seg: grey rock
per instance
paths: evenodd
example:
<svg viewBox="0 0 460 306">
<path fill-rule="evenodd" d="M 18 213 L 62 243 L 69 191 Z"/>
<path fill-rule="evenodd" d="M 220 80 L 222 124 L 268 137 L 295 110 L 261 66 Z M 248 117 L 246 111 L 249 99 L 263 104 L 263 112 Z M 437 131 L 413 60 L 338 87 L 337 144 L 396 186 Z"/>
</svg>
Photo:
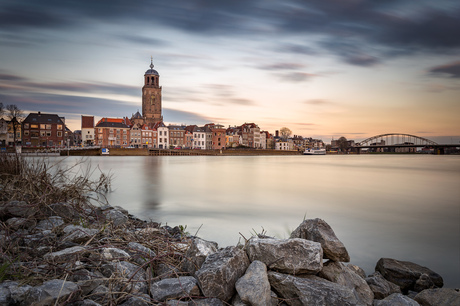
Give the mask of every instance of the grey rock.
<svg viewBox="0 0 460 306">
<path fill-rule="evenodd" d="M 156 257 L 156 256 L 155 252 L 139 243 L 135 242 L 129 242 L 127 246 L 126 251 L 131 255 L 135 262 L 141 265 L 151 260 Z"/>
<path fill-rule="evenodd" d="M 19 283 L 12 281 L 7 280 L 0 284 L 0 305 L 14 305 L 19 304 L 23 301 L 25 293 L 33 287 L 28 285 L 24 286 L 19 286 Z"/>
<path fill-rule="evenodd" d="M 188 306 L 191 304 L 187 301 L 175 300 L 169 300 L 164 304 L 174 306 Z"/>
<path fill-rule="evenodd" d="M 205 260 L 207 256 L 216 252 L 218 248 L 218 244 L 214 242 L 207 241 L 199 238 L 194 238 L 191 243 L 190 247 L 187 250 L 185 254 L 184 259 L 182 263 L 182 270 L 191 274 L 192 275 L 201 267 Z"/>
<path fill-rule="evenodd" d="M 8 213 L 15 217 L 26 218 L 30 217 L 30 216 L 34 215 L 37 210 L 38 209 L 34 206 L 29 204 L 24 201 L 11 201 L 7 203 L 6 209 L 7 213 Z"/>
<path fill-rule="evenodd" d="M 58 202 L 47 206 L 44 211 L 45 215 L 50 216 L 59 216 L 66 219 L 73 219 L 78 217 L 78 214 L 75 209 L 72 205 L 64 202 Z"/>
<path fill-rule="evenodd" d="M 119 291 L 134 293 L 147 293 L 148 287 L 146 280 L 146 275 L 145 270 L 138 266 L 131 263 L 124 261 L 119 262 L 110 262 L 102 265 L 101 270 L 102 274 L 106 277 L 110 278 L 111 277 L 117 279 L 117 283 L 116 290 Z"/>
<path fill-rule="evenodd" d="M 126 251 L 116 248 L 101 248 L 100 251 L 101 259 L 104 261 L 125 260 L 129 260 L 131 257 Z"/>
<path fill-rule="evenodd" d="M 74 261 L 78 258 L 84 254 L 88 252 L 85 247 L 79 246 L 75 246 L 73 247 L 67 248 L 63 250 L 55 252 L 45 254 L 43 258 L 48 261 L 54 261 L 61 262 L 70 261 Z"/>
<path fill-rule="evenodd" d="M 220 299 L 216 298 L 205 298 L 203 299 L 195 299 L 188 304 L 191 306 L 195 306 L 193 305 L 200 306 L 223 306 L 224 304 Z"/>
<path fill-rule="evenodd" d="M 133 296 L 129 298 L 124 302 L 119 306 L 148 306 L 152 305 L 150 296 L 147 294 L 141 294 L 143 295 L 139 295 Z"/>
<path fill-rule="evenodd" d="M 152 280 L 155 281 L 171 278 L 175 278 L 181 276 L 183 273 L 175 266 L 170 264 L 164 263 L 159 263 L 156 268 L 155 270 L 156 274 L 156 277 Z"/>
<path fill-rule="evenodd" d="M 414 299 L 422 306 L 447 306 L 460 305 L 460 289 L 444 288 L 437 288 L 435 289 L 428 289 L 424 290 L 416 295 Z"/>
<path fill-rule="evenodd" d="M 419 306 L 419 304 L 415 301 L 410 298 L 399 293 L 394 293 L 382 300 L 375 300 L 374 305 L 375 306 Z"/>
<path fill-rule="evenodd" d="M 415 282 L 414 289 L 415 292 L 420 292 L 426 289 L 436 288 L 436 287 L 431 279 L 427 274 L 424 273 L 420 275 L 419 279 Z"/>
<path fill-rule="evenodd" d="M 75 283 L 58 279 L 54 279 L 44 283 L 40 286 L 34 287 L 29 290 L 25 293 L 25 297 L 23 303 L 25 305 L 52 305 L 56 303 L 56 301 L 63 301 L 68 298 L 71 294 L 75 294 L 79 289 Z"/>
<path fill-rule="evenodd" d="M 338 284 L 348 288 L 352 290 L 360 304 L 368 305 L 372 305 L 374 299 L 374 295 L 366 281 L 351 269 L 344 264 L 339 262 L 329 261 L 324 264 L 322 271 L 318 275 L 330 281 Z"/>
<path fill-rule="evenodd" d="M 323 255 L 321 245 L 316 242 L 298 238 L 288 239 L 261 239 L 253 236 L 248 242 L 246 246 L 247 253 L 251 261 L 258 260 L 266 264 L 268 268 L 291 274 L 315 274 L 321 271 L 323 263 Z"/>
<path fill-rule="evenodd" d="M 68 241 L 78 243 L 82 243 L 87 241 L 93 236 L 95 235 L 100 231 L 96 229 L 85 228 L 81 226 L 69 225 L 68 224 L 63 230 L 65 234 L 63 238 L 63 241 Z"/>
<path fill-rule="evenodd" d="M 423 290 L 423 282 L 419 282 L 416 290 L 415 289 L 416 283 L 423 274 L 426 274 L 431 281 L 436 287 L 443 287 L 443 280 L 441 276 L 435 272 L 427 268 L 411 262 L 403 261 L 387 258 L 381 258 L 376 265 L 376 271 L 380 272 L 384 278 L 400 287 L 403 293 L 407 293 L 408 290 L 419 291 Z M 424 289 L 431 289 L 429 287 Z"/>
<path fill-rule="evenodd" d="M 35 230 L 41 230 L 39 231 L 46 230 L 51 230 L 63 224 L 64 224 L 64 220 L 61 217 L 57 216 L 50 216 L 48 219 L 42 220 L 39 222 L 35 228 Z"/>
<path fill-rule="evenodd" d="M 232 300 L 232 301 L 231 305 L 234 306 L 250 306 L 250 304 L 243 301 L 239 295 L 238 293 L 236 294 L 235 294 Z"/>
<path fill-rule="evenodd" d="M 14 218 L 9 218 L 6 222 L 7 225 L 11 228 L 15 230 L 19 229 L 20 228 L 29 228 L 35 225 L 35 221 L 31 219 L 26 218 L 22 218 L 12 217 Z"/>
<path fill-rule="evenodd" d="M 270 284 L 268 280 L 267 272 L 267 268 L 265 264 L 260 261 L 255 260 L 251 263 L 243 276 L 236 282 L 235 287 L 242 301 L 250 304 L 251 305 L 269 305 L 271 301 L 271 297 Z"/>
<path fill-rule="evenodd" d="M 102 285 L 100 285 L 94 289 L 91 294 L 91 299 L 101 304 L 105 304 L 110 300 L 112 300 L 112 294 L 111 296 L 110 291 L 106 286 Z"/>
<path fill-rule="evenodd" d="M 280 297 L 284 299 L 287 304 L 295 306 L 308 305 L 348 306 L 361 305 L 352 290 L 338 284 L 331 282 L 319 277 L 311 275 L 307 275 L 300 277 L 296 277 L 291 275 L 268 271 L 268 277 L 271 285 L 274 290 Z"/>
<path fill-rule="evenodd" d="M 111 209 L 113 210 L 105 211 L 104 214 L 107 220 L 112 221 L 112 222 L 114 226 L 119 226 L 127 222 L 129 218 L 122 212 L 116 209 Z"/>
<path fill-rule="evenodd" d="M 364 279 L 366 278 L 366 274 L 364 270 L 360 267 L 356 265 L 352 264 L 348 264 L 347 267 L 349 267 L 351 269 L 361 277 Z"/>
<path fill-rule="evenodd" d="M 40 246 L 49 244 L 54 243 L 52 242 L 56 240 L 56 234 L 53 233 L 49 230 L 44 230 L 44 231 L 34 234 L 28 235 L 24 237 L 24 244 L 32 248 L 37 248 Z"/>
<path fill-rule="evenodd" d="M 317 218 L 315 219 L 308 219 L 302 222 L 299 227 L 292 232 L 290 238 L 300 238 L 309 240 L 314 241 L 320 243 L 323 249 L 324 258 L 326 258 L 334 261 L 345 262 L 349 262 L 350 258 L 348 253 L 343 243 L 339 240 L 330 226 L 322 219 Z"/>
<path fill-rule="evenodd" d="M 372 291 L 373 291 L 375 300 L 376 299 L 383 299 L 390 295 L 394 293 L 402 293 L 399 287 L 399 286 L 388 281 L 378 272 L 376 272 L 371 275 L 365 279 L 369 286 Z"/>
<path fill-rule="evenodd" d="M 197 281 L 194 277 L 190 276 L 183 276 L 185 277 L 173 278 L 165 279 L 152 284 L 150 287 L 151 296 L 154 301 L 160 302 L 164 301 L 168 299 L 178 299 L 201 295 L 198 286 Z"/>
<path fill-rule="evenodd" d="M 195 274 L 203 294 L 207 297 L 215 297 L 228 302 L 236 292 L 234 287 L 237 280 L 243 275 L 250 263 L 245 251 L 236 247 L 228 247 L 208 256 L 200 269 Z"/>
</svg>

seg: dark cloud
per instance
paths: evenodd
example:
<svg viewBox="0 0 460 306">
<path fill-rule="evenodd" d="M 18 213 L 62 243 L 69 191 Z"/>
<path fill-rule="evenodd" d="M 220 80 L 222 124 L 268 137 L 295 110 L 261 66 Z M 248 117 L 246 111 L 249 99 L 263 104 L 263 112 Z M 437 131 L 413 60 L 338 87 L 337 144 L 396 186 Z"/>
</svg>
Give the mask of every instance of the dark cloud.
<svg viewBox="0 0 460 306">
<path fill-rule="evenodd" d="M 454 78 L 460 78 L 460 60 L 455 62 L 434 67 L 433 67 L 429 69 L 429 73 L 435 76 L 447 77 Z"/>
<path fill-rule="evenodd" d="M 92 93 L 95 94 L 113 94 L 137 96 L 141 95 L 140 89 L 138 87 L 119 84 L 107 83 L 66 82 L 54 83 L 42 83 L 34 82 L 24 77 L 11 73 L 1 73 L 3 71 L 0 71 L 0 80 L 4 81 L 0 84 L 0 88 L 5 91 L 14 91 L 20 93 L 24 92 L 49 91 L 63 91 L 84 94 Z"/>
<path fill-rule="evenodd" d="M 169 42 L 168 42 L 164 40 L 154 38 L 142 36 L 134 34 L 118 34 L 114 37 L 122 39 L 128 42 L 144 45 L 152 47 L 160 47 L 169 45 Z"/>
<path fill-rule="evenodd" d="M 301 69 L 305 67 L 305 65 L 298 63 L 286 62 L 284 63 L 277 63 L 266 65 L 261 66 L 258 68 L 265 70 L 279 71 L 280 70 L 296 70 Z"/>
<path fill-rule="evenodd" d="M 372 66 L 389 57 L 419 53 L 454 53 L 460 48 L 460 37 L 456 30 L 460 28 L 460 5 L 448 0 L 426 1 L 393 0 L 385 1 L 301 0 L 271 1 L 256 0 L 252 1 L 236 0 L 178 0 L 174 1 L 142 0 L 134 2 L 123 0 L 73 1 L 43 0 L 3 0 L 0 5 L 0 28 L 5 32 L 18 30 L 25 32 L 30 30 L 49 29 L 88 28 L 101 23 L 126 25 L 127 29 L 139 26 L 154 31 L 159 27 L 169 27 L 193 34 L 232 37 L 259 38 L 263 36 L 274 39 L 275 49 L 290 53 L 303 54 L 321 53 L 320 48 L 325 48 L 330 52 L 339 55 L 346 63 L 366 67 Z M 165 43 L 154 38 L 132 35 L 122 35 L 122 39 L 145 45 Z M 295 37 L 299 40 L 295 44 L 278 42 L 276 37 Z M 318 45 L 311 42 L 310 37 L 319 38 L 324 42 Z"/>
<path fill-rule="evenodd" d="M 187 124 L 204 124 L 212 120 L 209 119 L 209 118 L 196 113 L 190 112 L 174 109 L 167 108 L 163 108 L 163 114 L 166 122 L 172 122 L 180 124 L 182 123 Z"/>
<path fill-rule="evenodd" d="M 312 78 L 318 76 L 314 74 L 305 73 L 301 72 L 290 72 L 288 73 L 283 73 L 277 74 L 277 76 L 280 80 L 288 82 L 302 82 L 311 80 Z"/>
</svg>

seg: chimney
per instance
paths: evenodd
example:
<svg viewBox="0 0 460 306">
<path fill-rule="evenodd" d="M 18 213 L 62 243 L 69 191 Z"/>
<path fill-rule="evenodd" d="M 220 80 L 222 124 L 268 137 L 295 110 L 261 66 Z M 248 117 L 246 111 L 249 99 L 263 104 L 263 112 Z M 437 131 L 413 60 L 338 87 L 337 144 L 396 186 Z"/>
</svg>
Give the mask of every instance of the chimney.
<svg viewBox="0 0 460 306">
<path fill-rule="evenodd" d="M 275 136 L 278 137 L 279 137 L 279 132 L 277 129 L 275 132 Z"/>
</svg>

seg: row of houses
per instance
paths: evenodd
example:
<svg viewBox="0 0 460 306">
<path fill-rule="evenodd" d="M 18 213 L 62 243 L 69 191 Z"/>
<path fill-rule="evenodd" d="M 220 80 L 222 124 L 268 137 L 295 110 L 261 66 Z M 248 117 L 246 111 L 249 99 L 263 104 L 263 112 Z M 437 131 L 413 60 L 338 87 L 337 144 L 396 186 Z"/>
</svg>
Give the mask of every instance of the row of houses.
<svg viewBox="0 0 460 306">
<path fill-rule="evenodd" d="M 47 114 L 39 112 L 29 114 L 22 123 L 13 128 L 12 123 L 0 118 L 0 146 L 12 146 L 15 140 L 18 145 L 29 147 L 56 147 L 79 146 L 88 147 L 92 146 L 107 147 L 142 148 L 158 149 L 181 148 L 206 150 L 213 149 L 221 149 L 240 146 L 257 149 L 298 150 L 306 146 L 315 147 L 323 147 L 324 143 L 320 140 L 297 136 L 287 139 L 282 139 L 277 133 L 273 135 L 266 131 L 261 131 L 258 125 L 254 123 L 245 123 L 239 126 L 228 127 L 218 124 L 210 123 L 203 126 L 191 125 L 165 125 L 162 121 L 147 125 L 138 111 L 130 118 L 103 118 L 96 122 L 93 116 L 81 116 L 81 129 L 73 132 L 68 129 L 65 123 L 65 118 L 61 117 L 56 114 Z M 16 137 L 14 137 L 14 129 L 16 129 Z"/>
</svg>

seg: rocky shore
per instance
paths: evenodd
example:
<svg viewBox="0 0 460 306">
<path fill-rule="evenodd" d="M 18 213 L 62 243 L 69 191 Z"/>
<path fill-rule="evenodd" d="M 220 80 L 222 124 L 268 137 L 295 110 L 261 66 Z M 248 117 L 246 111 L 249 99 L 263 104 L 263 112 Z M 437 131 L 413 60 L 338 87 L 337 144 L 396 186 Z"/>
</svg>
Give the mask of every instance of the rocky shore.
<svg viewBox="0 0 460 306">
<path fill-rule="evenodd" d="M 0 305 L 239 305 L 460 305 L 460 292 L 456 289 L 443 288 L 443 278 L 433 271 L 414 263 L 382 258 L 377 262 L 374 274 L 366 276 L 362 269 L 352 264 L 346 248 L 326 222 L 320 219 L 311 219 L 303 221 L 288 239 L 277 239 L 261 235 L 252 237 L 242 245 L 219 248 L 217 243 L 186 235 L 181 227 L 162 226 L 154 222 L 146 222 L 134 217 L 120 207 L 86 205 L 77 207 L 68 203 L 56 203 L 37 210 L 25 201 L 3 201 L 0 205 L 0 244 L 1 250 L 0 281 Z"/>
</svg>

